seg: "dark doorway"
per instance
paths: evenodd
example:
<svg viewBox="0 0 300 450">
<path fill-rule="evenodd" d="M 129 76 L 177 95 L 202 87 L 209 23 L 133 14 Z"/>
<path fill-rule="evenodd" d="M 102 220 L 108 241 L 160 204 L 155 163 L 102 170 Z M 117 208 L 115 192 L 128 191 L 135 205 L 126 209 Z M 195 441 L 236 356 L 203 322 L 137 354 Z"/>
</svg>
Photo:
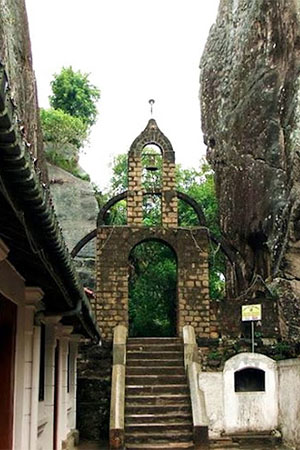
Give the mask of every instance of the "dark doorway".
<svg viewBox="0 0 300 450">
<path fill-rule="evenodd" d="M 0 378 L 0 450 L 11 450 L 13 443 L 13 416 L 14 394 L 14 378 L 15 356 L 16 326 L 17 310 L 17 306 L 12 302 L 7 299 L 0 294 L 0 359 L 1 363 Z"/>
<path fill-rule="evenodd" d="M 155 336 L 176 336 L 176 330 L 177 265 L 176 253 L 167 245 L 160 241 L 151 240 L 140 243 L 131 251 L 129 259 L 130 274 L 129 281 L 129 335 L 138 337 Z"/>
</svg>

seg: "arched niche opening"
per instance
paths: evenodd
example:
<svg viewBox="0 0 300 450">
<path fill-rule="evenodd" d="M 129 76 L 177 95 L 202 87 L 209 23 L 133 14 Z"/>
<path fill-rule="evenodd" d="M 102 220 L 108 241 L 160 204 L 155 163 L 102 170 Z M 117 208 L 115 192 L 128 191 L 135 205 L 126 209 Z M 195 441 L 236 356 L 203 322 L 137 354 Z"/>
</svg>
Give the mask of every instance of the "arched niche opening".
<svg viewBox="0 0 300 450">
<path fill-rule="evenodd" d="M 142 188 L 147 192 L 155 192 L 161 188 L 162 180 L 162 154 L 161 150 L 159 146 L 155 144 L 148 144 L 143 147 L 141 154 L 142 170 Z"/>
<path fill-rule="evenodd" d="M 177 298 L 177 260 L 176 253 L 166 242 L 152 239 L 150 240 L 142 241 L 133 248 L 129 256 L 129 283 L 128 287 L 129 309 L 129 336 L 136 337 L 144 337 L 149 336 L 153 337 L 176 336 Z"/>
<path fill-rule="evenodd" d="M 254 368 L 245 368 L 235 372 L 234 375 L 234 384 L 235 392 L 265 392 L 265 371 L 260 369 Z"/>
</svg>

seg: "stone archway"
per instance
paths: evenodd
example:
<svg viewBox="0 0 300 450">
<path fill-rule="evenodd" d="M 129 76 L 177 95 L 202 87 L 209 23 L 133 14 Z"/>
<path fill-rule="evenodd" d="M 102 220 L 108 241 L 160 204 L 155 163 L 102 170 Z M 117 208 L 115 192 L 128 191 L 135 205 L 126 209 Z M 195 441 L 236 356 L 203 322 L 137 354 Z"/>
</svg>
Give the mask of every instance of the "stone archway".
<svg viewBox="0 0 300 450">
<path fill-rule="evenodd" d="M 208 237 L 206 229 L 201 227 L 187 228 L 174 228 L 130 226 L 103 226 L 98 228 L 97 235 L 97 258 L 96 262 L 97 284 L 96 302 L 94 304 L 95 311 L 102 334 L 103 339 L 111 339 L 114 327 L 119 324 L 128 325 L 128 260 L 131 250 L 140 242 L 156 239 L 167 243 L 176 252 L 178 264 L 177 305 L 177 335 L 181 334 L 183 325 L 193 325 L 197 335 L 204 338 L 213 337 L 216 332 L 216 320 L 210 306 L 208 275 Z"/>
<path fill-rule="evenodd" d="M 175 155 L 170 142 L 159 129 L 154 119 L 150 119 L 144 131 L 135 140 L 131 146 L 128 155 L 128 190 L 111 199 L 101 210 L 98 217 L 97 228 L 79 242 L 71 253 L 73 257 L 91 239 L 96 236 L 97 242 L 96 267 L 96 276 L 97 282 L 96 297 L 92 304 L 102 333 L 102 338 L 112 340 L 114 326 L 121 324 L 128 326 L 128 258 L 132 249 L 140 242 L 153 239 L 164 241 L 173 248 L 177 256 L 178 269 L 176 334 L 180 336 L 184 325 L 192 325 L 195 329 L 196 335 L 201 338 L 218 338 L 219 334 L 215 311 L 210 302 L 209 291 L 208 257 L 210 232 L 206 227 L 205 217 L 201 208 L 194 200 L 182 193 L 176 191 L 175 166 Z M 160 148 L 162 157 L 162 168 L 161 185 L 150 193 L 142 187 L 142 153 L 145 146 L 154 144 Z M 157 226 L 146 226 L 143 222 L 143 197 L 148 194 L 161 196 L 161 224 Z M 127 225 L 113 226 L 105 225 L 105 217 L 109 209 L 121 199 L 126 199 L 127 207 Z M 199 226 L 195 227 L 178 227 L 178 199 L 185 201 L 193 208 L 198 218 Z"/>
</svg>

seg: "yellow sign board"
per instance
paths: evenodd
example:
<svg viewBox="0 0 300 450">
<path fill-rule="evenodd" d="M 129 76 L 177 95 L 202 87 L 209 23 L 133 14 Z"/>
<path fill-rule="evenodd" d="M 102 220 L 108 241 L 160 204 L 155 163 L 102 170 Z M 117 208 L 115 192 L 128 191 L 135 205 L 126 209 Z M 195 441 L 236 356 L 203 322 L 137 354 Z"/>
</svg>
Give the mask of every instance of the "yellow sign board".
<svg viewBox="0 0 300 450">
<path fill-rule="evenodd" d="M 257 321 L 261 320 L 262 316 L 262 311 L 261 304 L 256 304 L 254 305 L 243 305 L 242 308 L 242 321 Z"/>
</svg>

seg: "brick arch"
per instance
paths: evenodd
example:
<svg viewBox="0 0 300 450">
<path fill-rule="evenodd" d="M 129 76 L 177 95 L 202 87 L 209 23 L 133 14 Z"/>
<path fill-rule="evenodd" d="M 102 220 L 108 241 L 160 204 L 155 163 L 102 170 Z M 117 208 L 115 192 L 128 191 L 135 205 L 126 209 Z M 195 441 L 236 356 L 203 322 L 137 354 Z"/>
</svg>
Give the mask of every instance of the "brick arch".
<svg viewBox="0 0 300 450">
<path fill-rule="evenodd" d="M 151 144 L 156 145 L 160 148 L 162 153 L 162 157 L 170 162 L 175 162 L 175 154 L 171 143 L 168 138 L 164 135 L 158 127 L 156 122 L 154 119 L 150 119 L 146 127 L 142 133 L 134 140 L 130 148 L 129 152 L 129 156 L 140 156 L 144 147 Z"/>
<path fill-rule="evenodd" d="M 141 244 L 148 242 L 158 242 L 170 248 L 174 254 L 174 255 L 176 259 L 176 263 L 178 264 L 178 251 L 179 250 L 174 247 L 174 243 L 172 243 L 168 237 L 163 237 L 165 238 L 159 237 L 154 235 L 154 236 L 144 238 L 139 240 L 137 237 L 136 241 L 138 241 L 134 243 L 129 251 L 128 256 L 129 259 L 130 255 L 134 250 L 137 247 Z"/>
</svg>

